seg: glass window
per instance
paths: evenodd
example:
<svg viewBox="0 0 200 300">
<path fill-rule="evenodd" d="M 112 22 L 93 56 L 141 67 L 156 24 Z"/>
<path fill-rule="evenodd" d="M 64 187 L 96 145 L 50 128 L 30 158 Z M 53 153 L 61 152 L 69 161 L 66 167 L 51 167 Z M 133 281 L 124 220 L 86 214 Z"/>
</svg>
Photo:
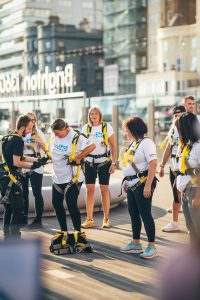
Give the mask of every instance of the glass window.
<svg viewBox="0 0 200 300">
<path fill-rule="evenodd" d="M 197 41 L 196 37 L 193 37 L 191 40 L 191 44 L 192 48 L 196 48 L 197 46 Z"/>
<path fill-rule="evenodd" d="M 45 41 L 45 47 L 46 49 L 50 49 L 51 47 L 51 41 Z"/>
<path fill-rule="evenodd" d="M 64 41 L 58 41 L 58 47 L 60 48 L 64 48 L 65 46 L 65 45 Z"/>
<path fill-rule="evenodd" d="M 195 72 L 197 69 L 197 57 L 194 56 L 191 58 L 190 71 Z"/>
</svg>

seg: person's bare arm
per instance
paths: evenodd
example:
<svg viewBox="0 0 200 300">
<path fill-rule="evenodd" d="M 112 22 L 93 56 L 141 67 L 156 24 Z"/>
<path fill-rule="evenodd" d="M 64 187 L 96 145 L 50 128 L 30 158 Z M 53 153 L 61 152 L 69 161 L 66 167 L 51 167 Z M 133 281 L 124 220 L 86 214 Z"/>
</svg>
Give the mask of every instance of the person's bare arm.
<svg viewBox="0 0 200 300">
<path fill-rule="evenodd" d="M 75 157 L 74 161 L 75 161 L 78 165 L 83 158 L 84 158 L 96 148 L 96 146 L 94 143 L 90 145 L 83 150 L 80 154 Z"/>
<path fill-rule="evenodd" d="M 111 164 L 109 171 L 109 173 L 112 173 L 110 174 L 114 173 L 116 167 L 115 163 L 116 165 L 117 159 L 117 150 L 116 143 L 115 134 L 112 134 L 109 138 L 109 140 L 108 140 L 111 152 L 112 160 L 113 164 Z"/>
<path fill-rule="evenodd" d="M 164 176 L 164 168 L 170 157 L 171 153 L 171 147 L 170 143 L 167 143 L 167 144 L 164 151 L 162 159 L 159 170 L 159 176 L 162 177 Z"/>
<path fill-rule="evenodd" d="M 15 167 L 23 168 L 27 169 L 31 169 L 31 165 L 30 165 L 23 161 L 22 161 L 20 156 L 13 155 L 13 163 Z M 32 157 L 26 157 L 24 158 L 29 160 L 27 162 L 36 162 L 37 160 L 36 158 Z"/>
<path fill-rule="evenodd" d="M 149 165 L 148 174 L 144 189 L 143 194 L 145 198 L 147 198 L 151 196 L 151 187 L 153 180 L 155 176 L 157 165 L 157 159 L 153 160 L 149 163 Z"/>
</svg>

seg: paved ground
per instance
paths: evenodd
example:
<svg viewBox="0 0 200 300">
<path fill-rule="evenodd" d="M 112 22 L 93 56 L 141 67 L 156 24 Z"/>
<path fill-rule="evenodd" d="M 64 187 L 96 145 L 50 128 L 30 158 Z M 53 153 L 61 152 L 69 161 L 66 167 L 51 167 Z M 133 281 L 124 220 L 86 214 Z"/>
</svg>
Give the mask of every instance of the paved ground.
<svg viewBox="0 0 200 300">
<path fill-rule="evenodd" d="M 157 245 L 160 255 L 159 257 L 148 261 L 140 259 L 138 255 L 132 254 L 123 254 L 119 252 L 119 247 L 129 242 L 132 236 L 131 232 L 130 219 L 127 210 L 127 205 L 126 201 L 118 207 L 111 210 L 110 216 L 112 227 L 109 229 L 101 229 L 102 219 L 102 212 L 95 213 L 95 228 L 87 230 L 88 237 L 94 247 L 94 252 L 91 254 L 81 254 L 61 256 L 53 256 L 48 250 L 51 236 L 59 226 L 55 217 L 44 218 L 44 230 L 35 232 L 23 231 L 23 238 L 38 237 L 42 240 L 41 259 L 41 266 L 42 290 L 40 299 L 108 299 L 154 299 L 155 290 L 159 288 L 157 281 L 159 267 L 164 263 L 169 254 L 179 250 L 186 246 L 188 242 L 188 238 L 182 214 L 180 214 L 180 223 L 181 231 L 174 233 L 163 233 L 160 228 L 171 220 L 171 214 L 166 213 L 166 208 L 168 208 L 172 199 L 172 195 L 167 175 L 164 179 L 160 180 L 154 196 L 153 205 L 153 214 L 155 218 L 156 226 L 156 237 Z M 142 231 L 141 239 L 144 247 L 146 246 L 146 234 Z M 2 221 L 0 234 L 2 238 Z M 121 176 L 119 171 L 115 176 Z"/>
</svg>

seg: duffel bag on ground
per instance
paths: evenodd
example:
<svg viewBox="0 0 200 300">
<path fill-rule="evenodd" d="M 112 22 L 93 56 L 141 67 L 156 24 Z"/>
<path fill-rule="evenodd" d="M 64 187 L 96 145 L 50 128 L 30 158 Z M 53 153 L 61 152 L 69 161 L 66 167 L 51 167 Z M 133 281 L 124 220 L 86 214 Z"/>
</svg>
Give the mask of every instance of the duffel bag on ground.
<svg viewBox="0 0 200 300">
<path fill-rule="evenodd" d="M 85 232 L 81 233 L 77 231 L 76 231 L 72 233 L 62 231 L 58 231 L 51 239 L 50 252 L 55 254 L 57 255 L 70 254 L 84 252 L 90 253 L 92 252 L 92 248 L 89 242 L 88 242 Z"/>
</svg>

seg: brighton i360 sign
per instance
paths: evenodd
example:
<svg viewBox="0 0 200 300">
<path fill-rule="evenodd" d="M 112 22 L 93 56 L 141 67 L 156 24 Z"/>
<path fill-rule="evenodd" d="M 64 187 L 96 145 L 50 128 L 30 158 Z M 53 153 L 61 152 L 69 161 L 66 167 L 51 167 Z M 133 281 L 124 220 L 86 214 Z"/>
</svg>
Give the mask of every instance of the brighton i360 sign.
<svg viewBox="0 0 200 300">
<path fill-rule="evenodd" d="M 0 74 L 0 94 L 3 95 L 13 93 L 18 93 L 22 92 L 24 93 L 29 92 L 33 92 L 42 90 L 46 90 L 50 94 L 55 94 L 59 92 L 61 88 L 65 88 L 68 90 L 72 91 L 72 89 L 75 84 L 74 72 L 74 68 L 73 64 L 67 64 L 63 70 L 60 69 L 60 67 L 56 67 L 56 72 L 49 72 L 48 67 L 45 67 L 45 71 L 46 72 L 42 73 L 38 70 L 35 74 L 31 75 L 27 75 L 23 77 L 19 74 L 14 73 L 9 75 Z"/>
</svg>

